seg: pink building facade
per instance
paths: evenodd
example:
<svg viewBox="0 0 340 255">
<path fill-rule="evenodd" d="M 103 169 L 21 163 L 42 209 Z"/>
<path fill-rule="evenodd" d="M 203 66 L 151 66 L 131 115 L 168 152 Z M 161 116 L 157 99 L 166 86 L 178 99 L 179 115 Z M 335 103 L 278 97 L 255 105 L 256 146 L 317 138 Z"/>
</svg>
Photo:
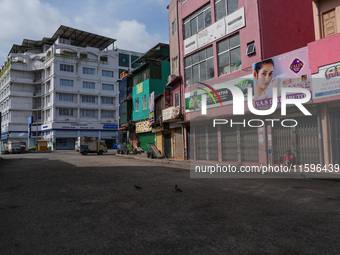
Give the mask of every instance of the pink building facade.
<svg viewBox="0 0 340 255">
<path fill-rule="evenodd" d="M 315 34 L 315 41 L 308 44 L 309 61 L 311 70 L 313 86 L 313 102 L 319 108 L 319 112 L 321 129 L 320 136 L 322 139 L 321 148 L 322 152 L 322 163 L 327 165 L 332 164 L 340 164 L 340 133 L 339 129 L 340 123 L 340 47 L 340 2 L 336 0 L 313 0 L 313 11 Z"/>
<path fill-rule="evenodd" d="M 169 120 L 171 126 L 181 132 L 182 136 L 180 147 L 185 148 L 180 158 L 187 159 L 229 162 L 235 164 L 255 164 L 278 163 L 279 158 L 287 147 L 297 151 L 299 146 L 295 141 L 285 145 L 282 136 L 286 136 L 283 130 L 273 131 L 268 123 L 259 128 L 227 128 L 219 126 L 214 128 L 209 125 L 204 125 L 207 121 L 206 116 L 218 116 L 219 118 L 249 119 L 253 117 L 245 103 L 245 115 L 240 118 L 233 117 L 233 105 L 227 91 L 223 90 L 221 86 L 230 82 L 235 82 L 243 86 L 252 86 L 253 72 L 253 64 L 266 59 L 304 47 L 309 43 L 315 40 L 313 17 L 313 6 L 310 0 L 295 1 L 291 0 L 280 1 L 260 0 L 189 0 L 183 1 L 173 0 L 168 7 L 169 11 L 169 26 L 171 73 L 168 80 L 168 86 L 172 86 L 173 107 L 179 107 L 179 117 Z M 203 90 L 210 91 L 210 87 L 216 90 L 220 96 L 220 107 L 207 107 L 207 115 L 202 117 L 200 98 Z M 317 123 L 317 110 L 310 103 L 310 107 Z M 290 134 L 292 141 L 298 139 L 296 135 Z M 287 110 L 300 117 L 293 109 Z M 318 147 L 313 153 L 319 154 Z M 307 157 L 301 153 L 300 158 Z M 312 152 L 308 157 L 313 157 Z M 272 116 L 277 117 L 275 112 Z M 174 142 L 175 151 L 177 146 Z"/>
</svg>

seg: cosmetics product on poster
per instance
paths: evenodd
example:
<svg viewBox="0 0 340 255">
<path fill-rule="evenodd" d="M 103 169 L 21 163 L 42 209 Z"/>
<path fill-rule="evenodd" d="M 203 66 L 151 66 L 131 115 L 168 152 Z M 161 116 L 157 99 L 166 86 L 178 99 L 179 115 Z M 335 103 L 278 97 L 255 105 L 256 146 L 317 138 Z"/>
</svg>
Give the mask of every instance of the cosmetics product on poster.
<svg viewBox="0 0 340 255">
<path fill-rule="evenodd" d="M 304 88 L 311 92 L 311 73 L 308 60 L 308 49 L 306 47 L 284 54 L 253 64 L 254 88 L 255 108 L 258 109 L 270 108 L 272 104 L 273 89 L 278 89 L 278 103 L 280 106 L 281 98 L 281 88 Z M 297 98 L 305 97 L 305 95 L 300 93 L 292 93 L 287 95 L 287 98 Z"/>
</svg>

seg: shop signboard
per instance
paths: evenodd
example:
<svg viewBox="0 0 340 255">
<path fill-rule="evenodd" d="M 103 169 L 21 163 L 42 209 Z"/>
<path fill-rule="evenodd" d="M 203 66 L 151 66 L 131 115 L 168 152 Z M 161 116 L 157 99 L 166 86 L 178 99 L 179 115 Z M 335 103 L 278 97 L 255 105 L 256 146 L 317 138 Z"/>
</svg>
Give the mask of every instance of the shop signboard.
<svg viewBox="0 0 340 255">
<path fill-rule="evenodd" d="M 152 132 L 152 128 L 149 122 L 149 120 L 142 120 L 144 121 L 140 121 L 136 123 L 136 133 Z"/>
<path fill-rule="evenodd" d="M 204 83 L 199 84 L 196 89 L 190 92 L 185 94 L 185 100 L 186 112 L 199 111 L 201 110 L 202 100 L 202 95 L 206 95 L 207 107 L 208 109 L 227 105 L 232 104 L 233 97 L 231 91 L 225 86 L 232 84 L 237 87 L 241 89 L 243 94 L 246 94 L 249 87 L 253 88 L 253 82 L 252 75 L 247 75 L 239 78 L 227 81 L 211 86 L 207 87 Z"/>
<path fill-rule="evenodd" d="M 320 67 L 318 73 L 312 75 L 313 83 L 312 81 L 313 95 L 314 100 L 320 99 L 323 98 L 328 98 L 334 96 L 340 95 L 340 62 L 332 64 L 326 66 Z"/>
<path fill-rule="evenodd" d="M 180 108 L 178 105 L 177 107 L 173 106 L 163 110 L 162 112 L 163 120 L 164 121 L 172 119 L 176 119 L 174 118 L 178 117 Z"/>
</svg>

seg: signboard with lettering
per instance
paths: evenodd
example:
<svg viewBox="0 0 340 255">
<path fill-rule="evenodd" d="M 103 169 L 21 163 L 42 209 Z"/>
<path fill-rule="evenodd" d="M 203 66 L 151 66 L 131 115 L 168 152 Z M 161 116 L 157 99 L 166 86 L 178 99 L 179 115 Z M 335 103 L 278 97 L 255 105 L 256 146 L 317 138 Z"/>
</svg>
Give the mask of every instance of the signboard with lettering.
<svg viewBox="0 0 340 255">
<path fill-rule="evenodd" d="M 315 99 L 328 98 L 334 96 L 340 95 L 340 62 L 336 63 L 325 66 L 319 68 L 319 72 L 317 74 L 313 74 L 312 77 L 313 98 Z"/>
<path fill-rule="evenodd" d="M 207 27 L 196 34 L 184 40 L 184 51 L 186 55 L 200 48 L 204 47 L 204 46 L 238 30 L 245 27 L 245 16 L 244 11 L 245 13 L 244 7 L 241 8 L 222 19 Z"/>
</svg>

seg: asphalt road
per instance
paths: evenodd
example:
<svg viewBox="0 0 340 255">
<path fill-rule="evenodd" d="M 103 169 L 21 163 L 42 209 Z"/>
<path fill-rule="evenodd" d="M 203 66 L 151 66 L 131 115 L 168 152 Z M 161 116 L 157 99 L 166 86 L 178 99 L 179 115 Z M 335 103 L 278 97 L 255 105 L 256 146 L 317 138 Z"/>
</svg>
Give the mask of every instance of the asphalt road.
<svg viewBox="0 0 340 255">
<path fill-rule="evenodd" d="M 0 163 L 0 254 L 142 254 L 340 254 L 340 184 L 339 179 L 320 180 L 316 179 L 191 179 L 187 169 L 161 164 L 159 160 L 145 161 L 119 157 L 112 154 L 82 156 L 72 150 L 41 154 L 3 155 Z M 175 185 L 181 188 L 184 192 L 176 192 Z M 134 185 L 143 188 L 137 190 Z"/>
</svg>

